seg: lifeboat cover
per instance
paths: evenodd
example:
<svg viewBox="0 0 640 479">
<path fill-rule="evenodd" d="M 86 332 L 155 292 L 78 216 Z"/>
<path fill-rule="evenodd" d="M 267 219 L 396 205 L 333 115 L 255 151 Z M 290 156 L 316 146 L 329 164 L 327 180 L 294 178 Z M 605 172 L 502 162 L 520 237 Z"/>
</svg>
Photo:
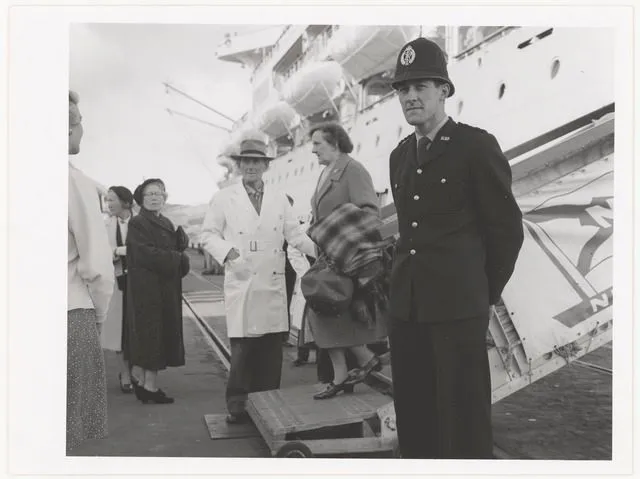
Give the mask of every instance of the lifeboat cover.
<svg viewBox="0 0 640 479">
<path fill-rule="evenodd" d="M 297 112 L 286 102 L 281 100 L 270 105 L 257 117 L 256 126 L 271 138 L 277 138 L 287 133 L 291 127 L 295 124 L 297 117 Z"/>
<path fill-rule="evenodd" d="M 338 62 L 343 68 L 348 73 L 357 81 L 389 69 L 394 68 L 398 54 L 403 45 L 419 36 L 420 26 L 386 26 L 364 25 L 362 26 L 342 26 L 334 34 L 328 43 L 325 58 L 330 58 Z"/>
<path fill-rule="evenodd" d="M 285 84 L 282 92 L 284 100 L 302 116 L 306 117 L 332 107 L 331 100 L 341 93 L 343 86 L 342 78 L 343 74 L 341 66 L 336 61 L 321 61 L 308 64 L 292 76 Z"/>
</svg>

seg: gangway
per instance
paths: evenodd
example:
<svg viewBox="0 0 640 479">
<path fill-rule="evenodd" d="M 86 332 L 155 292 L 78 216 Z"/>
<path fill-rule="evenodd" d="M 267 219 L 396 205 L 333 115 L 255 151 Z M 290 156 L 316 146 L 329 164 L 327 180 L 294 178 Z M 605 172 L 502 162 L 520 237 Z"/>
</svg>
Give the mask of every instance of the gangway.
<svg viewBox="0 0 640 479">
<path fill-rule="evenodd" d="M 613 168 L 614 156 L 614 113 L 609 113 L 585 126 L 515 158 L 510 162 L 513 176 L 512 190 L 524 214 L 525 240 L 515 271 L 490 319 L 487 345 L 491 368 L 493 403 L 500 400 L 611 341 L 613 332 L 612 293 Z M 389 203 L 381 212 L 384 220 L 383 237 L 397 234 L 397 218 L 394 205 Z M 599 262 L 588 269 L 580 260 L 590 257 L 599 258 Z M 564 302 L 571 301 L 571 292 L 578 302 L 565 310 L 558 309 Z M 372 373 L 381 381 L 391 385 L 391 378 L 386 374 Z M 558 297 L 564 292 L 570 293 L 566 297 Z"/>
</svg>

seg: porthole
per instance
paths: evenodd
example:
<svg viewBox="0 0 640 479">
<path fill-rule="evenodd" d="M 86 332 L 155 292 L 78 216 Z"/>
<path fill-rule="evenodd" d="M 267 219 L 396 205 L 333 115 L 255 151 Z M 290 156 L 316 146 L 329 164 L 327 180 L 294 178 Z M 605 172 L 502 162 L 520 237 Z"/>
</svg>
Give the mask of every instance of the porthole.
<svg viewBox="0 0 640 479">
<path fill-rule="evenodd" d="M 458 115 L 460 115 L 462 113 L 464 106 L 463 100 L 460 100 L 458 103 L 457 112 L 458 110 Z"/>
<path fill-rule="evenodd" d="M 506 84 L 501 82 L 498 93 L 498 98 L 501 99 L 502 99 L 505 93 L 506 89 Z"/>
<path fill-rule="evenodd" d="M 559 71 L 560 67 L 560 60 L 557 58 L 553 60 L 551 67 L 551 79 L 554 79 L 557 75 Z"/>
</svg>

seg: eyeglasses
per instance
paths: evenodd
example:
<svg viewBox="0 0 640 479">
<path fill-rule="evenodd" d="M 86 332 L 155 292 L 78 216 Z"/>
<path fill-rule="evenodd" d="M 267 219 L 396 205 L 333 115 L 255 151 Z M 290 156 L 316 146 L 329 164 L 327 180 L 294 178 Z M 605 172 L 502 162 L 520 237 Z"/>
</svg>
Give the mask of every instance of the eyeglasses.
<svg viewBox="0 0 640 479">
<path fill-rule="evenodd" d="M 143 196 L 146 197 L 163 197 L 165 193 L 161 192 L 150 192 L 148 193 L 144 193 Z"/>
</svg>

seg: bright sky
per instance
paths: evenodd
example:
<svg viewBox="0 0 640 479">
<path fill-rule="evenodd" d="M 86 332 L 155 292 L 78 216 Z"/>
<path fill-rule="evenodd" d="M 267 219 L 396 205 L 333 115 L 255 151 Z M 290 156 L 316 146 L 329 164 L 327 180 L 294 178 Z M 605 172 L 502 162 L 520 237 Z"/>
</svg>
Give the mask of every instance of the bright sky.
<svg viewBox="0 0 640 479">
<path fill-rule="evenodd" d="M 220 61 L 215 58 L 215 51 L 227 32 L 249 32 L 266 26 L 129 24 L 74 24 L 70 32 L 70 88 L 78 92 L 85 131 L 80 154 L 71 159 L 75 165 L 104 186 L 123 185 L 133 190 L 144 178 L 161 177 L 167 185 L 171 203 L 198 204 L 208 202 L 225 170 L 216 161 L 217 153 L 227 139 L 227 132 L 167 112 L 166 107 L 227 128 L 232 124 L 225 119 L 174 92 L 166 93 L 163 82 L 167 82 L 235 120 L 248 110 L 251 104 L 250 71 L 235 63 Z"/>
</svg>

